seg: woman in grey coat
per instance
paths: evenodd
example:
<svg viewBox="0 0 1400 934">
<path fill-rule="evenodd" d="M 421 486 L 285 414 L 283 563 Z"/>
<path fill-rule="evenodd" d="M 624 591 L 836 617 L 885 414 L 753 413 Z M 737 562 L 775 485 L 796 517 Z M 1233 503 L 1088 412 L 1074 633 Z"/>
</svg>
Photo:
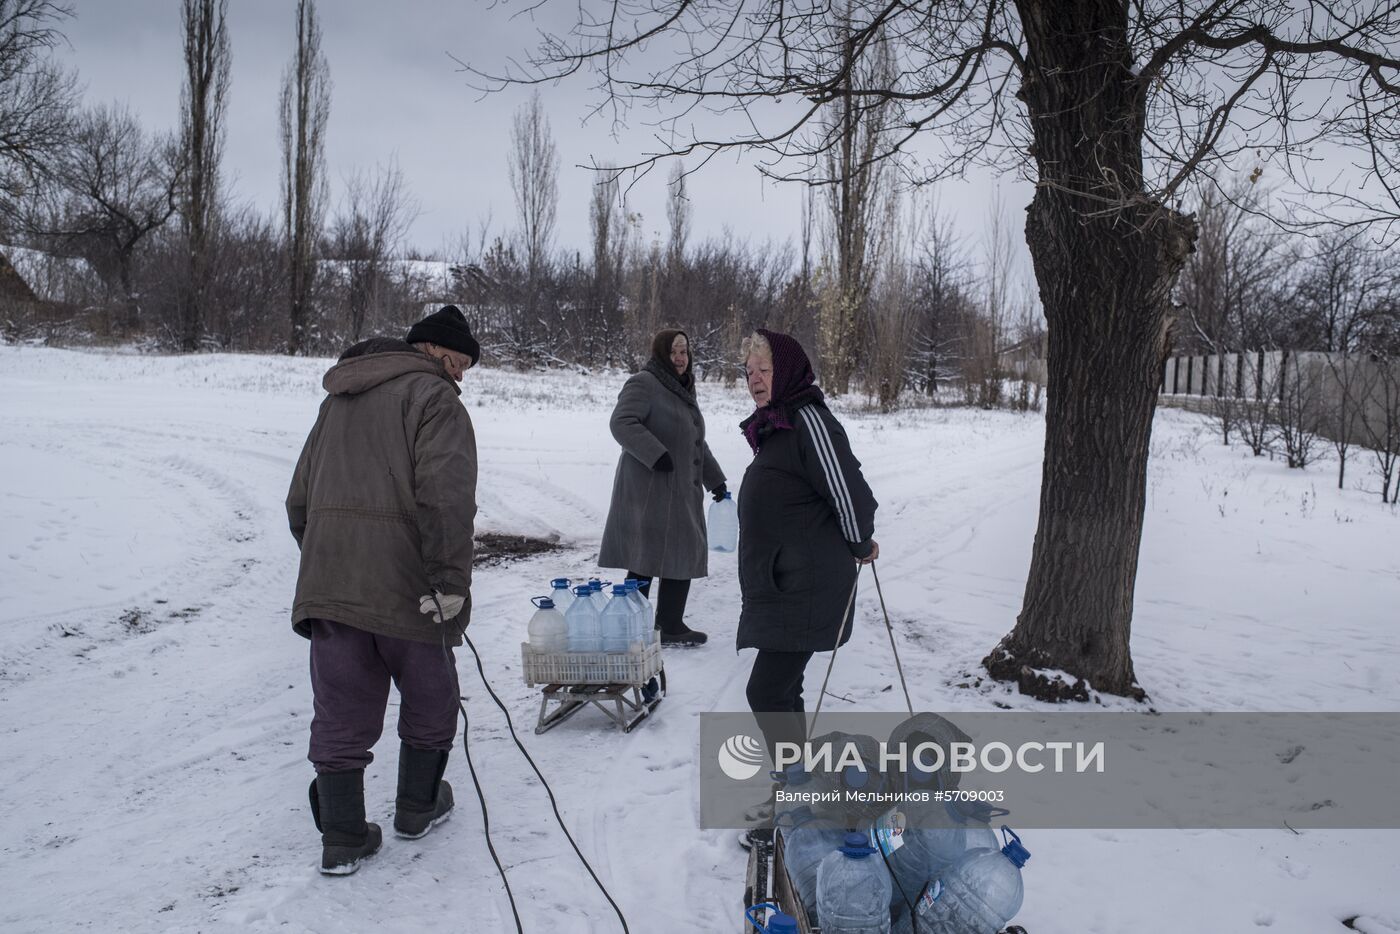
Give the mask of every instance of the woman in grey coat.
<svg viewBox="0 0 1400 934">
<path fill-rule="evenodd" d="M 642 370 L 627 380 L 610 419 L 610 431 L 624 450 L 618 463 L 599 559 L 601 567 L 627 568 L 628 577 L 642 581 L 641 591 L 649 597 L 652 578 L 661 578 L 656 620 L 663 644 L 700 645 L 707 641 L 707 634 L 689 629 L 682 620 L 691 579 L 707 576 L 707 546 L 702 487 L 720 501 L 726 492 L 725 477 L 706 444 L 704 421 L 697 403 L 687 334 L 678 330 L 663 330 L 654 337 L 650 356 Z"/>
</svg>

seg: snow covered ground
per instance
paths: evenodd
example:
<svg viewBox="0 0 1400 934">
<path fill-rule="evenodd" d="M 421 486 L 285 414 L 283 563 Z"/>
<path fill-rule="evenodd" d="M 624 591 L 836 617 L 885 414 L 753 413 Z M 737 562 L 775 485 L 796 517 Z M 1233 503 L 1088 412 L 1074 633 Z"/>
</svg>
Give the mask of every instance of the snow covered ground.
<svg viewBox="0 0 1400 934">
<path fill-rule="evenodd" d="M 325 361 L 233 356 L 161 357 L 0 347 L 0 893 L 0 929 L 9 931 L 432 930 L 509 931 L 510 917 L 460 751 L 448 767 L 460 803 L 454 819 L 420 842 L 392 839 L 357 876 L 326 880 L 314 870 L 319 844 L 307 810 L 308 648 L 287 623 L 297 560 L 281 506 L 290 472 L 320 400 Z M 468 373 L 463 395 L 479 433 L 481 528 L 561 537 L 564 553 L 477 572 L 471 633 L 524 741 L 546 771 L 570 826 L 638 932 L 737 932 L 744 860 L 731 834 L 697 830 L 697 716 L 706 711 L 742 710 L 750 657 L 731 649 L 739 600 L 733 557 L 718 556 L 693 589 L 689 624 L 712 634 L 708 648 L 667 654 L 671 693 L 654 720 L 623 737 L 587 711 L 542 737 L 531 733 L 538 695 L 520 681 L 518 652 L 533 595 L 553 576 L 592 573 L 617 451 L 605 425 L 621 377 L 483 371 Z M 1338 492 L 1330 463 L 1301 472 L 1220 445 L 1204 418 L 1162 410 L 1156 426 L 1134 633 L 1136 672 L 1159 710 L 1400 710 L 1400 513 L 1379 503 L 1369 465 L 1348 470 L 1358 488 Z M 913 411 L 883 418 L 839 407 L 879 500 L 880 572 L 919 707 L 941 711 L 1040 707 L 1003 687 L 976 683 L 977 661 L 1015 622 L 1034 530 L 1044 423 L 1036 417 L 954 410 Z M 1400 932 L 1400 832 L 1030 832 L 1023 923 L 1032 934 L 1341 931 Z M 615 932 L 616 921 L 551 822 L 544 793 L 517 754 L 464 649 L 459 656 L 476 767 L 486 776 L 494 843 L 507 865 L 527 931 Z M 858 601 L 859 627 L 832 678 L 842 708 L 896 709 L 888 647 L 870 587 Z M 749 409 L 741 390 L 701 386 L 714 451 L 736 487 L 749 455 L 734 423 Z M 371 818 L 386 824 L 392 811 L 397 743 L 393 709 L 366 785 Z"/>
</svg>

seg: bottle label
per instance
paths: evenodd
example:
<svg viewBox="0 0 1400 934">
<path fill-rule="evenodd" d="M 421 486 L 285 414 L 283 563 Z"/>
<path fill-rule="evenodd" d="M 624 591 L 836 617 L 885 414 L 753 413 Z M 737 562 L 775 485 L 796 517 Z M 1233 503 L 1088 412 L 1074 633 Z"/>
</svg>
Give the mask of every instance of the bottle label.
<svg viewBox="0 0 1400 934">
<path fill-rule="evenodd" d="M 897 809 L 892 810 L 876 819 L 869 831 L 870 846 L 879 850 L 886 856 L 890 856 L 904 845 L 903 833 L 906 825 L 905 815 Z"/>
</svg>

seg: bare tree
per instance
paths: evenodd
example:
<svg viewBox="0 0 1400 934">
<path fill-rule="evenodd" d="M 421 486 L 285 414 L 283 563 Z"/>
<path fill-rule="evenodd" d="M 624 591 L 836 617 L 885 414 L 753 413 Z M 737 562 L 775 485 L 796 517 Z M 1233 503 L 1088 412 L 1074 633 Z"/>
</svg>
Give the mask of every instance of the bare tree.
<svg viewBox="0 0 1400 934">
<path fill-rule="evenodd" d="M 185 78 L 181 102 L 181 145 L 184 176 L 182 215 L 187 243 L 186 285 L 181 300 L 180 345 L 187 352 L 199 349 L 204 327 L 204 317 L 209 298 L 209 271 L 220 196 L 220 168 L 224 138 L 224 117 L 229 80 L 230 54 L 226 23 L 227 0 L 182 0 L 183 49 Z"/>
<path fill-rule="evenodd" d="M 343 207 L 333 226 L 330 247 L 336 272 L 336 284 L 342 290 L 341 304 L 347 310 L 348 340 L 358 341 L 383 317 L 392 277 L 390 263 L 401 247 L 408 230 L 419 213 L 418 202 L 407 192 L 402 174 L 395 162 L 377 168 L 372 177 L 356 170 L 346 181 Z"/>
<path fill-rule="evenodd" d="M 605 167 L 593 188 L 590 203 L 589 220 L 592 244 L 592 291 L 584 318 L 579 325 L 585 362 L 593 365 L 606 340 L 606 333 L 620 326 L 620 301 L 624 260 L 627 254 L 630 228 L 617 175 Z"/>
<path fill-rule="evenodd" d="M 1372 331 L 1388 316 L 1397 291 L 1400 269 L 1388 253 L 1367 242 L 1359 231 L 1329 231 L 1300 244 L 1293 258 L 1298 273 L 1289 297 L 1292 314 L 1290 332 L 1285 338 L 1291 346 L 1345 353 L 1371 348 Z"/>
<path fill-rule="evenodd" d="M 305 353 L 312 291 L 314 286 L 316 246 L 320 238 L 328 194 L 324 158 L 325 135 L 330 111 L 331 83 L 328 64 L 321 50 L 321 32 L 313 0 L 298 0 L 296 12 L 296 50 L 284 73 L 279 112 L 283 158 L 283 225 L 288 254 L 290 314 L 290 337 L 287 347 L 289 354 Z"/>
<path fill-rule="evenodd" d="M 1338 457 L 1338 489 L 1344 489 L 1348 456 L 1361 431 L 1359 409 L 1366 404 L 1371 392 L 1373 369 L 1363 355 L 1343 354 L 1328 354 L 1326 358 L 1333 390 L 1329 395 L 1329 410 L 1327 416 L 1329 438 Z"/>
<path fill-rule="evenodd" d="M 801 258 L 799 275 L 805 282 L 812 282 L 812 248 L 813 232 L 815 224 L 814 216 L 816 212 L 815 197 L 816 187 L 809 186 L 804 189 L 802 198 L 799 231 L 800 253 Z"/>
<path fill-rule="evenodd" d="M 908 372 L 919 318 L 914 280 L 917 275 L 917 244 L 922 238 L 918 225 L 923 218 L 916 206 L 911 206 L 904 217 L 891 217 L 884 222 L 889 240 L 871 292 L 866 322 L 868 351 L 866 363 L 867 393 L 875 398 L 881 412 L 889 412 L 897 408 Z M 898 211 L 898 203 L 894 198 L 886 201 L 886 211 L 893 213 Z"/>
<path fill-rule="evenodd" d="M 1246 177 L 1220 187 L 1211 179 L 1197 183 L 1195 216 L 1199 233 L 1192 253 L 1188 258 L 1177 283 L 1178 318 L 1186 324 L 1175 337 L 1177 350 L 1218 355 L 1263 347 L 1275 334 L 1270 318 L 1272 289 L 1287 258 L 1281 232 L 1262 215 L 1267 193 Z"/>
<path fill-rule="evenodd" d="M 685 251 L 691 225 L 692 206 L 687 195 L 686 184 L 686 174 L 683 165 L 678 162 L 673 165 L 668 182 L 668 196 L 666 210 L 668 227 L 667 260 L 668 266 L 674 269 L 683 263 Z"/>
<path fill-rule="evenodd" d="M 1036 183 L 1025 229 L 1047 322 L 1047 432 L 1039 517 L 1023 605 L 1015 627 L 984 661 L 991 674 L 1038 696 L 1087 698 L 1092 689 L 1141 697 L 1130 652 L 1133 599 L 1145 504 L 1147 458 L 1172 290 L 1197 236 L 1196 222 L 1175 207 L 1189 184 L 1234 157 L 1289 162 L 1309 143 L 1322 138 L 1354 144 L 1383 192 L 1381 204 L 1357 205 L 1366 217 L 1400 218 L 1400 78 L 1400 8 L 1390 3 L 1246 0 L 1133 3 L 1123 0 L 1070 4 L 1033 0 L 972 0 L 957 4 L 858 3 L 847 43 L 830 41 L 835 15 L 829 6 L 741 0 L 736 8 L 695 7 L 687 0 L 628 5 L 583 1 L 569 35 L 547 34 L 527 70 L 497 76 L 507 81 L 547 81 L 590 69 L 619 120 L 630 104 L 667 107 L 663 130 L 702 126 L 691 111 L 704 106 L 733 117 L 730 135 L 682 138 L 673 155 L 748 147 L 766 156 L 771 175 L 799 179 L 813 158 L 840 145 L 840 123 L 820 133 L 820 119 L 834 101 L 889 102 L 893 132 L 873 158 L 893 158 L 921 134 L 929 152 L 924 179 L 946 177 L 978 163 L 1025 169 Z M 879 54 L 884 41 L 898 46 L 900 64 L 883 83 L 852 82 L 855 66 Z M 1293 103 L 1311 85 L 1348 88 L 1306 111 Z M 641 52 L 664 41 L 680 46 L 662 60 Z M 1036 672 L 1059 670 L 1082 682 L 1067 686 Z"/>
<path fill-rule="evenodd" d="M 1400 502 L 1400 462 L 1400 358 L 1377 356 L 1374 361 L 1376 368 L 1367 404 L 1357 410 L 1366 444 L 1373 452 L 1382 479 L 1381 492 L 1382 502 Z M 1397 483 L 1394 496 L 1389 493 L 1392 479 Z"/>
<path fill-rule="evenodd" d="M 1260 351 L 1244 356 L 1239 389 L 1240 401 L 1235 411 L 1234 424 L 1255 457 L 1260 457 L 1270 450 L 1276 434 L 1280 388 L 1277 372 L 1268 370 L 1264 362 L 1265 355 Z"/>
<path fill-rule="evenodd" d="M 825 248 L 831 276 L 822 291 L 818 349 L 824 386 L 835 395 L 847 392 L 859 364 L 860 335 L 866 328 L 864 316 L 876 273 L 880 265 L 882 225 L 892 216 L 885 201 L 892 196 L 888 177 L 891 167 L 887 160 L 876 158 L 886 145 L 892 109 L 883 98 L 868 99 L 856 93 L 863 86 L 888 83 L 894 67 L 891 45 L 879 38 L 874 39 L 875 54 L 867 60 L 857 54 L 853 4 L 847 1 L 839 10 L 830 41 L 845 48 L 845 83 L 828 108 L 820 133 L 835 136 L 835 144 L 825 150 L 814 183 L 824 187 L 826 211 L 824 217 Z"/>
<path fill-rule="evenodd" d="M 210 254 L 208 296 L 212 314 L 206 322 L 209 336 L 219 349 L 229 351 L 262 351 L 284 349 L 286 340 L 285 300 L 288 270 L 285 261 L 285 248 L 281 234 L 281 219 L 276 212 L 265 214 L 249 206 L 233 206 L 217 213 L 214 242 L 218 246 Z"/>
<path fill-rule="evenodd" d="M 1176 286 L 1177 313 L 1172 342 L 1176 351 L 1213 355 L 1216 369 L 1210 378 L 1215 390 L 1207 395 L 1209 409 L 1220 425 L 1222 442 L 1228 445 L 1244 414 L 1238 386 L 1245 352 L 1275 345 L 1283 326 L 1279 319 L 1278 282 L 1288 260 L 1282 233 L 1261 214 L 1267 197 L 1253 174 L 1220 184 L 1211 178 L 1197 183 L 1195 216 L 1199 231 L 1194 252 L 1189 256 Z"/>
<path fill-rule="evenodd" d="M 1277 432 L 1288 466 L 1295 469 L 1303 469 L 1315 459 L 1317 451 L 1323 442 L 1321 419 L 1323 403 L 1319 362 L 1313 354 L 1284 353 L 1282 357 L 1281 388 L 1278 410 Z"/>
<path fill-rule="evenodd" d="M 1033 283 L 1022 278 L 1020 285 L 1020 295 L 1016 303 L 1016 316 L 1014 324 L 1014 343 L 1005 355 L 1007 368 L 1016 381 L 1015 395 L 1011 404 L 1016 411 L 1041 411 L 1044 382 L 1044 354 L 1045 336 L 1044 321 Z"/>
<path fill-rule="evenodd" d="M 632 274 L 627 278 L 626 301 L 623 313 L 623 326 L 606 345 L 610 353 L 605 359 L 610 366 L 619 363 L 630 370 L 634 369 L 645 360 L 643 351 L 649 347 L 649 337 L 661 328 L 663 280 L 667 270 L 666 257 L 658 240 L 653 239 L 649 247 L 639 247 L 630 264 Z M 679 317 L 672 308 L 666 308 L 667 321 L 676 321 Z M 614 360 L 614 352 L 618 344 L 623 344 L 622 352 Z"/>
<path fill-rule="evenodd" d="M 546 261 L 551 247 L 557 212 L 559 159 L 540 96 L 537 92 L 514 115 L 508 164 L 510 180 L 520 218 L 527 272 L 533 287 Z"/>
<path fill-rule="evenodd" d="M 979 313 L 968 336 L 967 353 L 964 359 L 964 392 L 967 403 L 985 408 L 993 408 L 1002 405 L 1005 373 L 1002 364 L 1002 352 L 1008 345 L 1009 328 L 1012 316 L 1012 274 L 1014 254 L 1011 229 L 1001 194 L 997 190 L 988 205 L 983 244 L 984 255 L 981 278 L 981 299 Z"/>
<path fill-rule="evenodd" d="M 73 14 L 65 4 L 48 0 L 0 0 L 0 197 L 7 201 L 24 197 L 45 175 L 50 159 L 65 142 L 69 117 L 77 98 L 74 78 L 54 62 L 49 53 L 64 39 L 57 24 Z"/>
<path fill-rule="evenodd" d="M 919 316 L 913 341 L 911 382 L 929 396 L 935 395 L 942 380 L 957 378 L 968 348 L 974 313 L 970 288 L 971 267 L 951 218 L 943 214 L 934 200 L 930 199 L 925 206 L 918 252 L 914 258 L 915 268 L 913 286 Z"/>
<path fill-rule="evenodd" d="M 32 199 L 24 220 L 24 229 L 30 235 L 85 257 L 105 280 L 116 285 L 124 311 L 120 327 L 127 335 L 134 335 L 140 327 L 140 301 L 136 279 L 138 249 L 152 233 L 162 228 L 176 211 L 180 178 L 178 151 L 170 138 L 148 136 L 132 113 L 123 106 L 104 106 L 85 111 L 73 120 L 67 145 L 51 162 L 46 197 Z"/>
</svg>

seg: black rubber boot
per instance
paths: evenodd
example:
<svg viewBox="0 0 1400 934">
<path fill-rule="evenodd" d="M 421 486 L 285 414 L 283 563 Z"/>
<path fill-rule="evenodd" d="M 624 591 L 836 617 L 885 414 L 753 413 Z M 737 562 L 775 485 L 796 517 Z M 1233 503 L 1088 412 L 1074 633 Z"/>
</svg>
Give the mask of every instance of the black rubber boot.
<svg viewBox="0 0 1400 934">
<path fill-rule="evenodd" d="M 452 789 L 449 783 L 442 778 L 449 756 L 448 751 L 420 749 L 406 744 L 400 744 L 399 771 L 394 827 L 396 835 L 409 839 L 422 838 L 433 826 L 448 818 L 454 805 Z"/>
<path fill-rule="evenodd" d="M 364 770 L 360 770 L 318 774 L 310 785 L 309 796 L 313 819 L 322 836 L 323 849 L 320 871 L 328 875 L 347 875 L 356 871 L 362 861 L 378 851 L 383 840 L 379 825 L 365 820 L 363 784 Z"/>
<path fill-rule="evenodd" d="M 669 632 L 662 630 L 660 634 L 660 642 L 664 645 L 691 647 L 703 645 L 707 642 L 708 637 L 706 633 L 689 629 L 688 627 L 675 632 Z"/>
</svg>

